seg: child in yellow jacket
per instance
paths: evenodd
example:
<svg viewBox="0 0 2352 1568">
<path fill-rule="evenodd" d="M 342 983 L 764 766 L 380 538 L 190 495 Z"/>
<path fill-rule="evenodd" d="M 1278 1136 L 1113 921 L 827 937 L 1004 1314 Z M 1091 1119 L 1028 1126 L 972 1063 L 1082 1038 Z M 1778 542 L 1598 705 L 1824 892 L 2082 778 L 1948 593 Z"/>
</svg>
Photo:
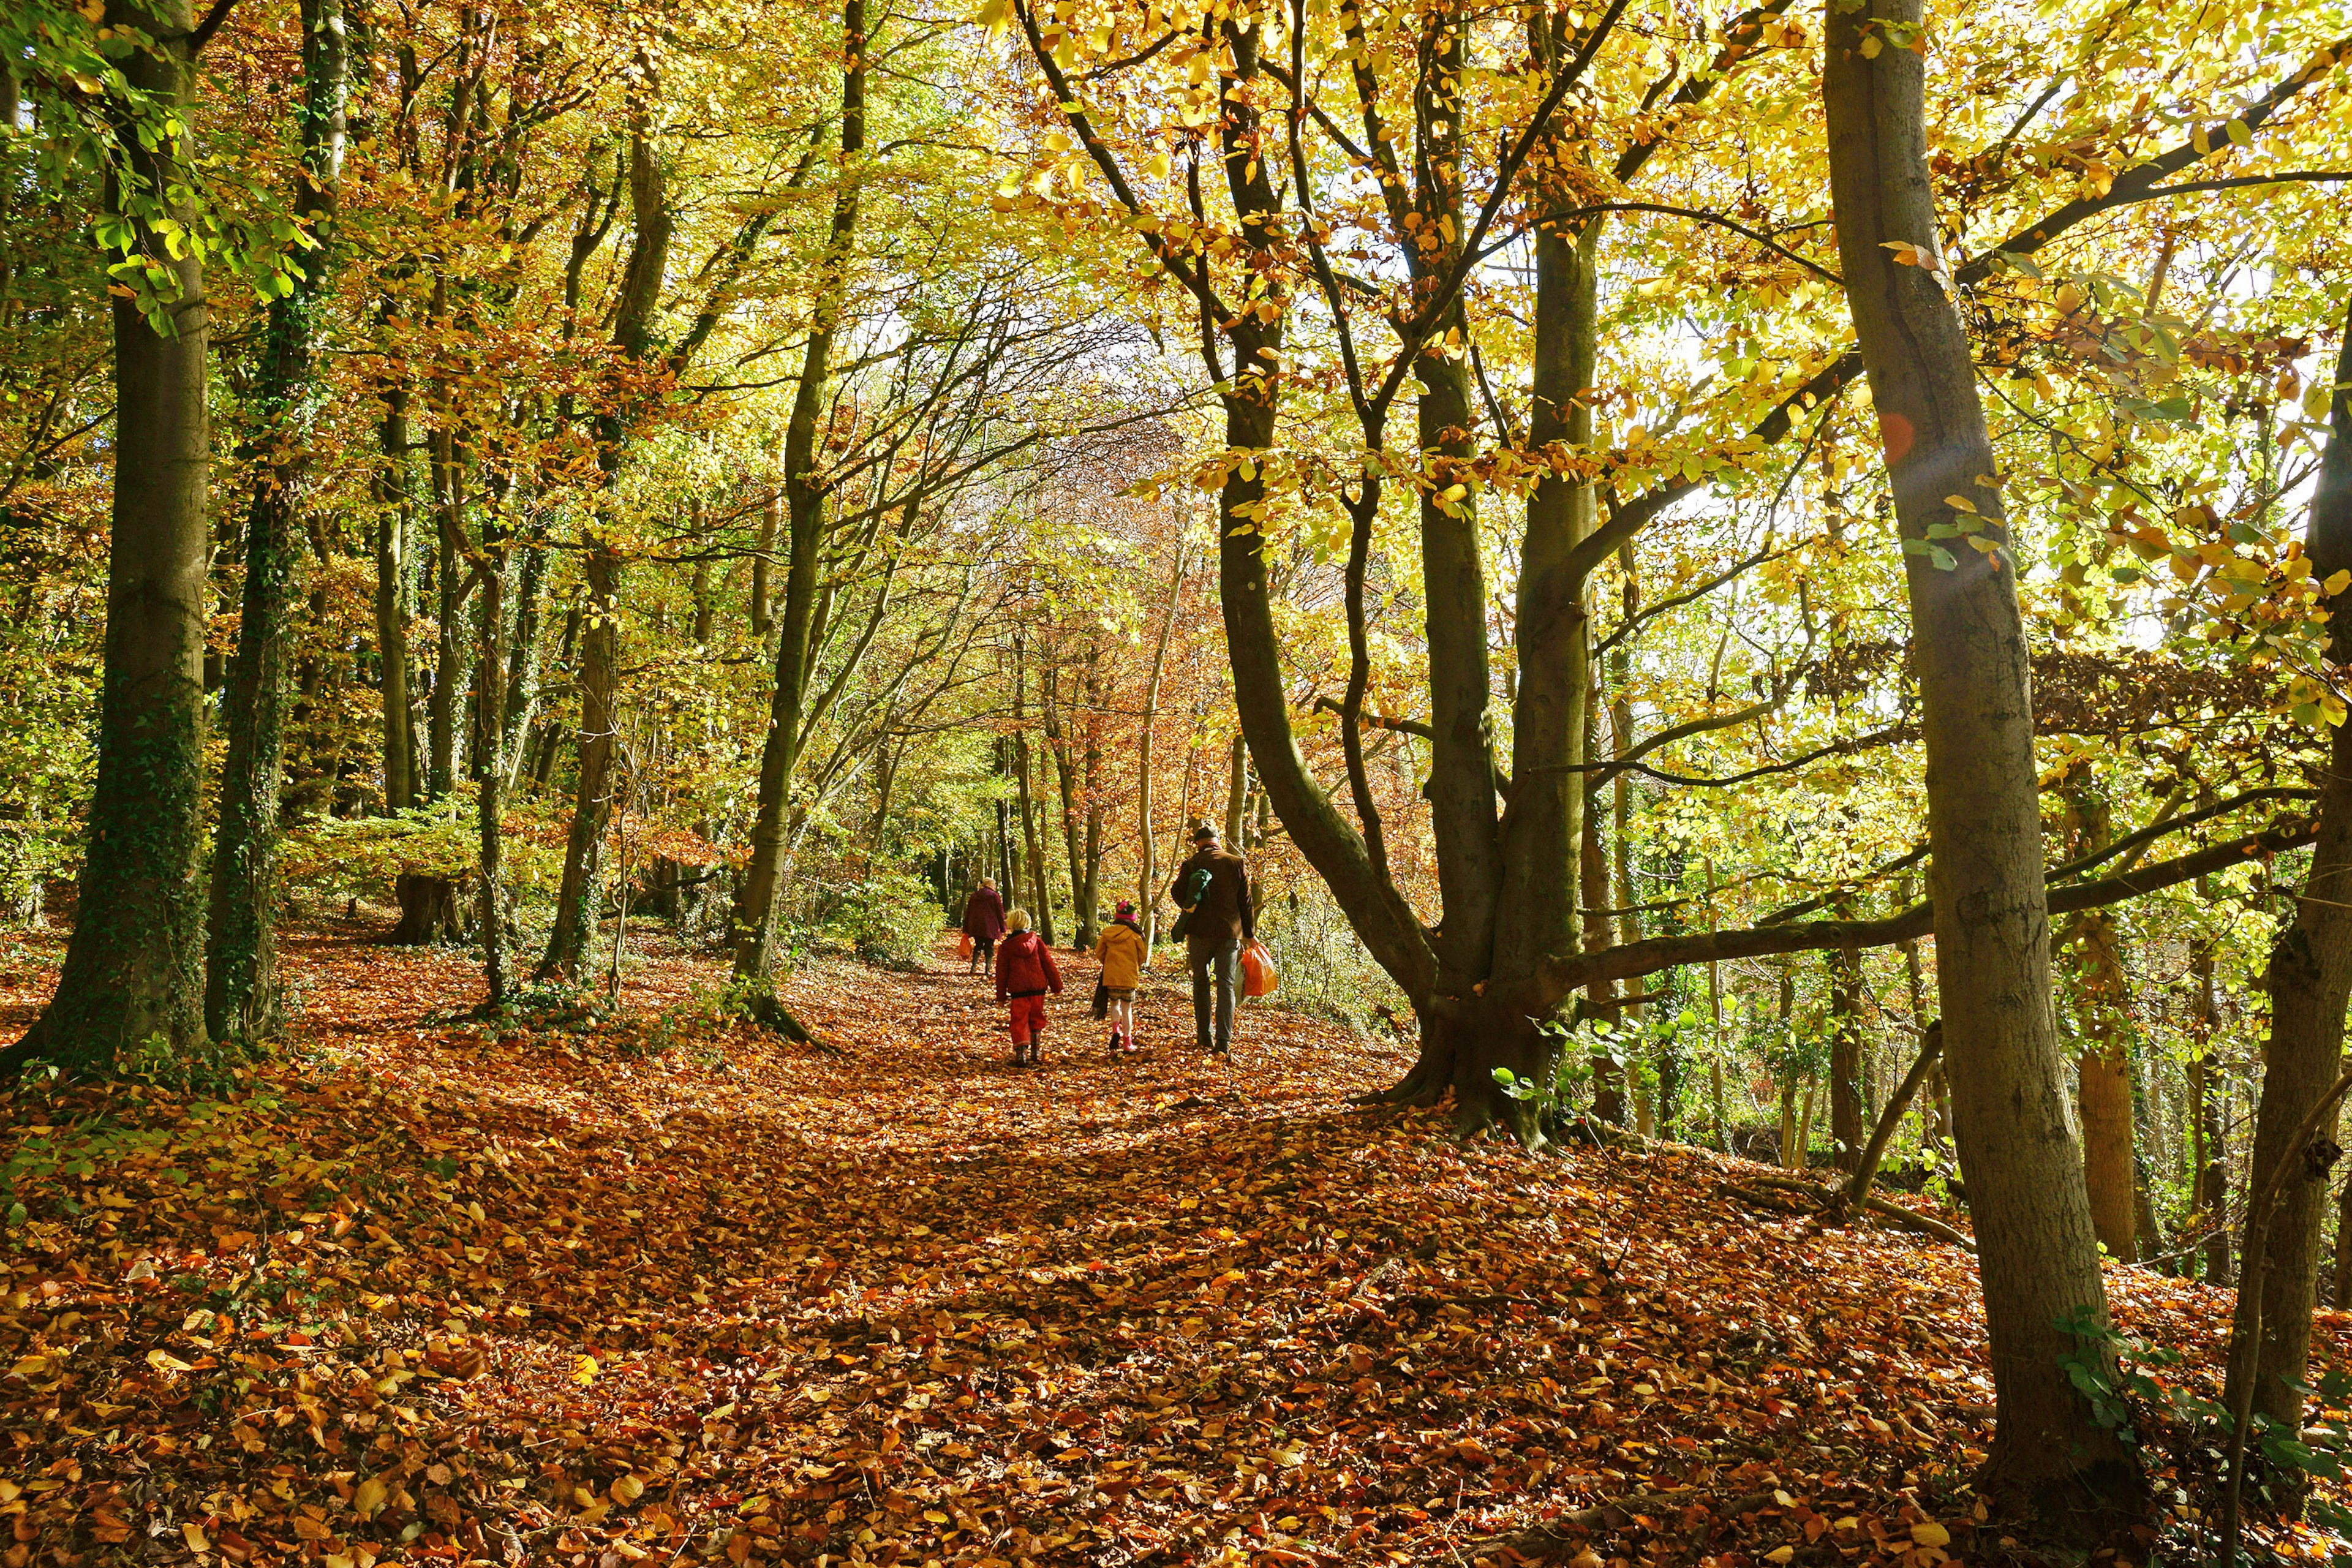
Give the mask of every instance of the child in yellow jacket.
<svg viewBox="0 0 2352 1568">
<path fill-rule="evenodd" d="M 1108 1017 L 1113 1026 L 1108 1047 L 1113 1054 L 1130 1054 L 1137 1050 L 1133 1037 L 1134 1000 L 1143 969 L 1148 966 L 1149 953 L 1131 901 L 1120 901 L 1114 920 L 1099 935 L 1096 952 L 1102 967 L 1101 982 L 1107 994 Z"/>
</svg>

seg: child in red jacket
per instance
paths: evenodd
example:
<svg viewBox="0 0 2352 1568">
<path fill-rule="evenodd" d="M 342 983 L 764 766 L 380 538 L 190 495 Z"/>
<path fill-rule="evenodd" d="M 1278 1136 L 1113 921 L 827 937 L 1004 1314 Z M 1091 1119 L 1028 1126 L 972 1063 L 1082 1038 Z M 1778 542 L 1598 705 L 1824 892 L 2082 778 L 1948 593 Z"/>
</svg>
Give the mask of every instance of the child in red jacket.
<svg viewBox="0 0 2352 1568">
<path fill-rule="evenodd" d="M 1061 992 L 1063 982 L 1048 945 L 1032 931 L 1026 911 L 1015 909 L 1006 916 L 1007 932 L 997 951 L 995 962 L 996 992 L 1000 1003 L 1009 1004 L 1009 1031 L 1013 1049 L 1013 1066 L 1039 1065 L 1045 1016 L 1045 995 Z"/>
</svg>

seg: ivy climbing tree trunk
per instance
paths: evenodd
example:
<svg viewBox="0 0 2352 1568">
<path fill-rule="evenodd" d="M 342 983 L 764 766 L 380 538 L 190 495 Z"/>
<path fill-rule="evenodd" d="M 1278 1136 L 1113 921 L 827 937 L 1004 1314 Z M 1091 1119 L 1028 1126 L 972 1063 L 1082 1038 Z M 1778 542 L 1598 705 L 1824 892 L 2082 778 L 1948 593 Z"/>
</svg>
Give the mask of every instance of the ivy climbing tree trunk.
<svg viewBox="0 0 2352 1568">
<path fill-rule="evenodd" d="M 2139 1472 L 2070 1379 L 2067 1361 L 2110 1353 L 2060 1325 L 2104 1331 L 2107 1310 L 2054 1022 L 2027 654 L 1991 451 L 1965 331 L 1949 296 L 1926 153 L 1920 0 L 1856 0 L 1851 9 L 1828 8 L 1822 79 L 1834 219 L 1848 300 L 1878 418 L 1904 549 L 1921 702 L 1938 986 L 1959 1153 L 1976 1229 L 1999 1422 L 1985 1479 L 1989 1489 L 2052 1518 L 2074 1518 L 2084 1493 L 2126 1509 L 2137 1504 Z M 1966 525 L 1958 551 L 1945 556 L 1929 538 Z M 1958 494 L 1976 503 L 1965 512 L 1944 499 Z"/>
<path fill-rule="evenodd" d="M 196 216 L 173 195 L 187 149 L 133 121 L 134 110 L 111 103 L 124 168 L 108 182 L 107 209 L 132 219 L 131 251 L 169 279 L 152 320 L 139 300 L 117 295 L 110 302 L 116 367 L 115 458 L 96 772 L 77 916 L 55 994 L 30 1031 L 0 1057 L 0 1075 L 11 1076 L 31 1058 L 50 1061 L 77 1073 L 103 1074 L 152 1039 L 184 1061 L 206 1047 L 202 973 L 204 910 L 196 875 L 203 833 L 205 594 L 207 560 L 207 308 L 202 261 L 184 246 L 167 248 L 155 220 L 194 228 Z M 188 0 L 134 5 L 115 0 L 106 19 L 163 41 L 131 50 L 121 62 L 130 85 L 182 120 L 194 85 Z"/>
<path fill-rule="evenodd" d="M 274 1034 L 280 1012 L 275 936 L 288 647 L 310 484 L 312 431 L 322 392 L 314 366 L 320 305 L 334 258 L 333 224 L 345 136 L 346 48 L 341 0 L 301 0 L 303 87 L 298 115 L 300 146 L 293 207 L 311 242 L 288 288 L 268 305 L 259 371 L 251 398 L 260 428 L 256 439 L 257 478 L 246 525 L 242 611 L 223 705 L 227 747 L 220 780 L 211 890 L 206 1001 L 207 1026 L 214 1037 L 258 1042 Z"/>
</svg>

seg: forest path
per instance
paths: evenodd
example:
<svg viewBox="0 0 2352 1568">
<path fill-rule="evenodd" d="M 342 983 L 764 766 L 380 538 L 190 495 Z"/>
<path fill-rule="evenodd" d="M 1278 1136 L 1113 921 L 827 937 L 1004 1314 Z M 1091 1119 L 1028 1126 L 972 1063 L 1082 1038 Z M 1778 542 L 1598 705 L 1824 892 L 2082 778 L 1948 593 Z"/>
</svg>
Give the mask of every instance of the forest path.
<svg viewBox="0 0 2352 1568">
<path fill-rule="evenodd" d="M 1512 1563 L 1493 1538 L 1597 1502 L 1689 1487 L 1688 1494 L 1562 1531 L 1558 1560 L 1930 1562 L 1971 1550 L 1972 1509 L 1958 1482 L 1988 1432 L 1974 1268 L 1953 1249 L 1877 1230 L 1822 1234 L 1719 1195 L 1735 1163 L 1682 1148 L 1541 1156 L 1447 1142 L 1443 1115 L 1351 1106 L 1406 1064 L 1339 1029 L 1263 1006 L 1245 1009 L 1230 1066 L 1193 1055 L 1181 974 L 1151 979 L 1139 1058 L 1111 1060 L 1084 1011 L 1095 967 L 1070 958 L 1043 1070 L 1013 1069 L 992 992 L 941 946 L 926 973 L 820 964 L 786 987 L 798 1016 L 854 1055 L 824 1055 L 710 1014 L 716 966 L 655 943 L 626 969 L 620 1007 L 491 1026 L 462 1017 L 480 982 L 462 953 L 383 949 L 352 924 L 295 933 L 289 952 L 303 1001 L 285 1056 L 222 1104 L 126 1089 L 16 1094 L 0 1142 L 27 1213 L 9 1229 L 13 1291 L 0 1317 L 0 1489 L 21 1546 L 234 1561 L 724 1562 L 1051 1564 Z M 2126 1326 L 2209 1354 L 2221 1294 L 2118 1271 Z"/>
</svg>

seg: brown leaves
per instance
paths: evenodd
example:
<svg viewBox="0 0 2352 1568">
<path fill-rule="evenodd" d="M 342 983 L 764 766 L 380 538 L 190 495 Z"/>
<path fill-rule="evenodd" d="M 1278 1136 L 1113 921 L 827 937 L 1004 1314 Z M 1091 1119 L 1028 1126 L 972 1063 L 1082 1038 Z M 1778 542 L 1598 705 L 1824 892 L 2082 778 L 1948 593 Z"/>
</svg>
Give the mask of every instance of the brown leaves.
<svg viewBox="0 0 2352 1568">
<path fill-rule="evenodd" d="M 33 1189 L 0 1313 L 1 1563 L 157 1537 L 238 1563 L 528 1562 L 1330 1563 L 1799 1556 L 1922 1564 L 1968 1553 L 1976 1522 L 1949 1498 L 1985 1440 L 1980 1332 L 1968 1265 L 1943 1247 L 1750 1216 L 1714 1197 L 1723 1163 L 1683 1149 L 1542 1158 L 1450 1143 L 1433 1116 L 1354 1110 L 1344 1097 L 1402 1064 L 1299 1016 L 1250 1008 L 1231 1068 L 1181 1049 L 1185 999 L 1167 984 L 1146 994 L 1143 1058 L 1109 1061 L 1066 1002 L 1049 1027 L 1045 1069 L 1016 1077 L 1000 1066 L 999 1012 L 978 981 L 838 969 L 801 977 L 791 1005 L 861 1050 L 848 1064 L 739 1029 L 640 1056 L 625 1026 L 492 1040 L 417 1022 L 471 989 L 458 964 L 302 943 L 296 956 L 318 999 L 292 1059 L 337 1063 L 333 1077 L 279 1067 L 212 1107 L 118 1091 L 14 1105 L 8 1154 L 111 1128 Z M 672 959 L 648 965 L 630 1008 L 676 1002 L 701 972 Z"/>
</svg>

